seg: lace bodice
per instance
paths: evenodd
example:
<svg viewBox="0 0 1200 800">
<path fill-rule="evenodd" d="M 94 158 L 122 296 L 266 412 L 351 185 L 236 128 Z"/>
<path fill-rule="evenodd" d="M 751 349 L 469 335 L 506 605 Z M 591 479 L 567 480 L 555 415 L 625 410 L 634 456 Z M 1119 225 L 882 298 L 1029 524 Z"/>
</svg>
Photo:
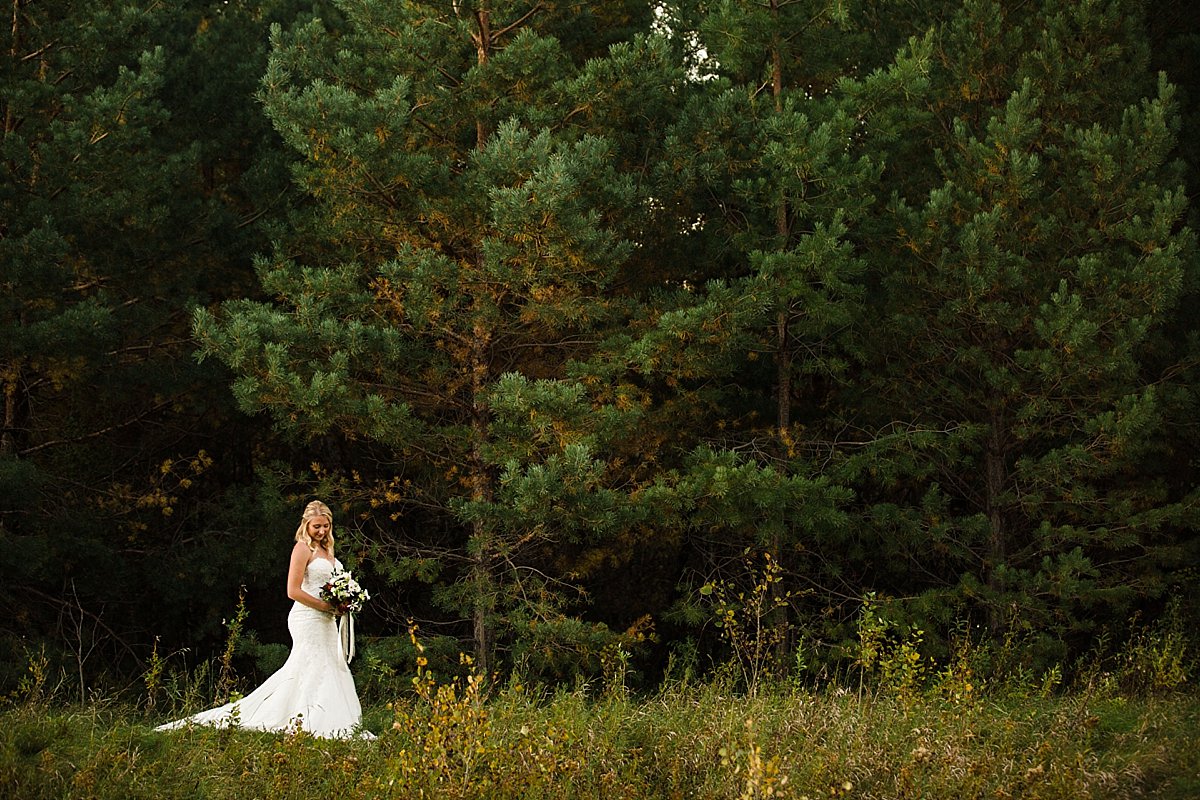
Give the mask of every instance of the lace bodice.
<svg viewBox="0 0 1200 800">
<path fill-rule="evenodd" d="M 335 559 L 332 563 L 323 557 L 316 556 L 307 564 L 301 586 L 304 591 L 315 597 L 319 597 L 321 588 L 329 581 L 334 571 L 342 569 L 341 561 Z"/>
</svg>

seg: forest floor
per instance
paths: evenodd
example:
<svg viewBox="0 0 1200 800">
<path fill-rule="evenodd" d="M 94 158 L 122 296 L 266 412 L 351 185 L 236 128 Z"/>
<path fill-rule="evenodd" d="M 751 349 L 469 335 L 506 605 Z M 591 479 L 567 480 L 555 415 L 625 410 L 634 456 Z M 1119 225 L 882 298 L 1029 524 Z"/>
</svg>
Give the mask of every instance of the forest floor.
<svg viewBox="0 0 1200 800">
<path fill-rule="evenodd" d="M 271 734 L 209 727 L 162 734 L 151 729 L 179 709 L 156 710 L 100 699 L 82 704 L 13 697 L 0 707 L 0 797 L 33 800 L 44 798 L 330 798 L 628 798 L 989 798 L 1198 798 L 1200 788 L 1200 696 L 1194 691 L 1132 697 L 1101 685 L 1070 692 L 1040 691 L 979 693 L 967 682 L 956 691 L 865 693 L 849 689 L 811 690 L 781 687 L 746 695 L 711 684 L 677 684 L 640 697 L 623 691 L 533 691 L 514 683 L 484 696 L 478 686 L 459 681 L 431 693 L 367 708 L 363 724 L 380 735 L 375 741 L 328 741 L 301 734 Z"/>
</svg>

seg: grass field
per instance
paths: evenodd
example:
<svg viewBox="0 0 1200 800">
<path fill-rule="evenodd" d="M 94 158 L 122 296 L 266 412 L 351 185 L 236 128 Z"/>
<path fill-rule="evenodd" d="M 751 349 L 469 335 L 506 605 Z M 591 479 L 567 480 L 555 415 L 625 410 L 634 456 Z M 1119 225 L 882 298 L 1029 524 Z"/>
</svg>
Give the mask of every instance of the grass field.
<svg viewBox="0 0 1200 800">
<path fill-rule="evenodd" d="M 415 798 L 989 798 L 1198 798 L 1200 792 L 1200 698 L 1189 692 L 1130 697 L 1102 688 L 1065 693 L 996 692 L 989 696 L 953 696 L 941 691 L 890 693 L 776 688 L 751 694 L 726 692 L 719 684 L 676 684 L 639 698 L 620 691 L 531 691 L 514 683 L 485 695 L 479 685 L 460 680 L 366 711 L 365 724 L 380 735 L 376 741 L 326 741 L 305 736 L 204 728 L 165 734 L 150 729 L 165 716 L 103 699 L 83 706 L 14 698 L 0 712 L 0 797 L 27 800 L 43 798 Z"/>
<path fill-rule="evenodd" d="M 1200 703 L 1190 630 L 1177 619 L 1128 638 L 1118 652 L 1081 659 L 1065 681 L 1061 667 L 1031 669 L 1020 647 L 962 640 L 942 665 L 918 654 L 919 637 L 895 637 L 874 625 L 863 625 L 852 660 L 841 673 L 796 669 L 789 680 L 761 668 L 767 649 L 730 637 L 732 658 L 698 680 L 694 657 L 671 662 L 658 688 L 634 693 L 627 688 L 626 659 L 614 658 L 604 676 L 555 688 L 511 674 L 506 683 L 486 681 L 466 657 L 441 661 L 437 678 L 414 626 L 412 671 L 370 653 L 355 663 L 366 728 L 379 736 L 373 740 L 320 740 L 301 732 L 261 733 L 226 727 L 155 733 L 154 725 L 201 710 L 238 684 L 228 647 L 219 661 L 188 670 L 170 668 L 154 654 L 136 689 L 86 690 L 43 651 L 29 653 L 25 675 L 0 701 L 0 800 L 212 798 L 232 799 L 484 798 L 632 800 L 715 800 L 851 798 L 950 800 L 1073 800 L 1081 798 L 1200 799 Z"/>
</svg>

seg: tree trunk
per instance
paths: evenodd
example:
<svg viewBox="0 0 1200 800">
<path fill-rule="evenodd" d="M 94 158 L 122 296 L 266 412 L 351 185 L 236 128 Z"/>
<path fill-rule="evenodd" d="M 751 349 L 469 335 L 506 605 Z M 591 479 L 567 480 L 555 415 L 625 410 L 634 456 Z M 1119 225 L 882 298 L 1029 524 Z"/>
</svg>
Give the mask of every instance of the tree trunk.
<svg viewBox="0 0 1200 800">
<path fill-rule="evenodd" d="M 484 450 L 488 436 L 488 411 L 484 398 L 490 376 L 489 350 L 490 334 L 483 322 L 477 320 L 473 328 L 470 366 L 471 370 L 472 412 L 471 424 L 472 436 L 470 459 L 472 499 L 477 502 L 490 502 L 494 496 L 491 474 L 484 457 Z M 491 667 L 492 634 L 490 616 L 494 602 L 495 588 L 492 570 L 490 532 L 484 522 L 476 520 L 473 524 L 472 537 L 477 551 L 474 557 L 473 576 L 473 630 L 476 664 L 482 674 L 489 674 Z"/>
<path fill-rule="evenodd" d="M 470 459 L 472 499 L 478 502 L 492 501 L 494 494 L 491 476 L 483 454 L 488 438 L 488 413 L 484 398 L 490 376 L 490 332 L 478 317 L 472 331 L 470 363 L 472 403 L 471 418 L 471 446 Z M 495 584 L 491 554 L 491 534 L 484 522 L 476 520 L 472 527 L 472 539 L 477 550 L 472 569 L 473 615 L 473 634 L 476 665 L 481 674 L 487 675 L 491 669 L 493 636 L 491 616 L 495 598 Z M 490 14 L 486 2 L 481 2 L 473 12 L 477 28 L 472 37 L 477 52 L 477 64 L 482 67 L 488 62 L 493 45 Z M 476 148 L 482 150 L 490 133 L 485 120 L 476 118 Z M 479 253 L 477 267 L 482 272 L 483 256 Z"/>
<path fill-rule="evenodd" d="M 3 365 L 3 371 L 0 375 L 0 384 L 4 397 L 3 425 L 0 429 L 0 456 L 16 458 L 23 443 L 18 441 L 18 431 L 24 427 L 28 432 L 29 420 L 21 417 L 30 415 L 30 406 L 27 387 L 23 379 L 22 358 Z M 22 311 L 19 315 L 21 326 L 28 324 L 26 312 Z"/>
<path fill-rule="evenodd" d="M 776 319 L 775 350 L 777 381 L 777 411 L 776 430 L 782 460 L 791 456 L 790 431 L 792 380 L 792 361 L 790 335 L 790 303 L 783 302 Z M 773 610 L 771 624 L 774 630 L 776 670 L 784 669 L 792 646 L 789 634 L 789 608 L 785 605 Z M 771 45 L 772 93 L 776 113 L 782 113 L 784 88 L 782 44 L 779 35 L 774 33 Z M 775 209 L 775 226 L 780 248 L 786 248 L 790 234 L 788 219 L 789 211 L 786 194 L 781 187 Z M 786 564 L 783 555 L 783 538 L 782 529 L 772 539 L 768 550 L 786 575 Z M 779 0 L 771 0 L 770 8 L 775 30 L 779 31 Z"/>
<path fill-rule="evenodd" d="M 17 403 L 18 379 L 14 368 L 13 375 L 6 375 L 3 383 L 4 401 L 4 412 L 3 427 L 0 431 L 0 456 L 9 457 L 15 455 L 16 451 L 15 433 L 17 414 Z"/>
<path fill-rule="evenodd" d="M 479 8 L 475 12 L 477 27 L 477 32 L 474 38 L 477 51 L 477 63 L 481 68 L 488 62 L 493 44 L 490 17 L 486 2 L 480 2 Z M 481 119 L 476 119 L 477 148 L 482 149 L 488 137 L 490 132 L 485 121 Z"/>
<path fill-rule="evenodd" d="M 17 63 L 18 49 L 19 19 L 20 0 L 12 1 L 10 59 L 13 64 Z M 4 131 L 5 135 L 15 131 L 16 127 L 11 102 L 6 101 L 4 115 Z"/>
<path fill-rule="evenodd" d="M 1007 558 L 1007 544 L 1008 534 L 1003 497 L 1008 478 L 1005 442 L 1005 423 L 1003 414 L 998 408 L 990 411 L 990 422 L 985 454 L 986 494 L 986 511 L 989 523 L 989 533 L 986 568 L 988 577 L 988 585 L 994 597 L 999 598 L 1006 588 L 1000 572 Z M 1005 623 L 1004 608 L 997 602 L 993 602 L 989 611 L 989 626 L 994 634 L 1001 631 Z"/>
<path fill-rule="evenodd" d="M 785 302 L 778 312 L 776 324 L 777 408 L 777 432 L 781 441 L 786 441 L 790 421 L 791 399 L 791 360 L 789 326 L 790 306 Z M 776 113 L 782 113 L 783 78 L 782 47 L 778 34 L 774 34 L 771 45 L 772 91 Z M 786 194 L 780 189 L 775 210 L 775 225 L 780 248 L 786 248 L 790 233 L 788 221 L 789 212 Z M 771 0 L 772 18 L 777 31 L 779 23 L 779 0 Z"/>
</svg>

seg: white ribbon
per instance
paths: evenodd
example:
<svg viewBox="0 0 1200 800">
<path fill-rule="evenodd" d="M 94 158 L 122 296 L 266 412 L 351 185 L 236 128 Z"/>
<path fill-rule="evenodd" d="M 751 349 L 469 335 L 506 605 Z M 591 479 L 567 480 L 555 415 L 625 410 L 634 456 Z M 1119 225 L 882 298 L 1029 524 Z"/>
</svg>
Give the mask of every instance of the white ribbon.
<svg viewBox="0 0 1200 800">
<path fill-rule="evenodd" d="M 347 664 L 351 662 L 355 654 L 355 645 L 354 620 L 352 612 L 347 612 L 338 619 L 339 639 L 339 649 Z"/>
</svg>

